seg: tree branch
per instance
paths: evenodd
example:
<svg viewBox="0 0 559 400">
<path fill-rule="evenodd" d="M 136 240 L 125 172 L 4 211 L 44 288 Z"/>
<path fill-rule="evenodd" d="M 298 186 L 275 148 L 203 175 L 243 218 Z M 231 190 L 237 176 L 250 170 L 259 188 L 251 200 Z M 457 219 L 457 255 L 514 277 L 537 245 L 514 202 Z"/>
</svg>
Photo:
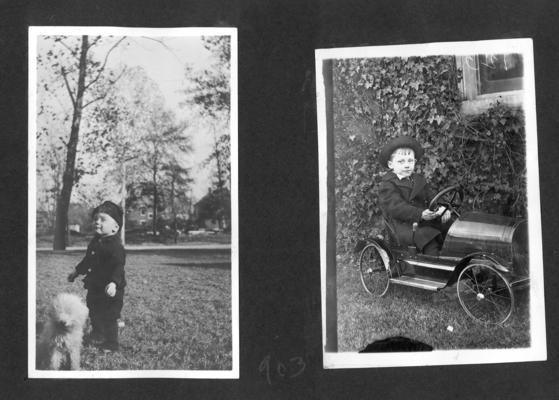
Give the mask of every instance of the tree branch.
<svg viewBox="0 0 559 400">
<path fill-rule="evenodd" d="M 127 70 L 127 66 L 124 66 L 123 70 L 120 73 L 112 82 L 112 84 L 116 83 L 123 75 Z"/>
<path fill-rule="evenodd" d="M 69 50 L 72 55 L 76 54 L 78 52 L 76 51 L 71 48 L 65 43 L 64 43 L 61 38 L 60 40 L 56 41 L 59 43 L 63 46 L 68 50 Z"/>
<path fill-rule="evenodd" d="M 104 70 L 110 54 L 120 43 L 126 39 L 126 37 L 123 37 L 113 45 L 106 53 L 104 61 L 102 65 L 99 69 L 96 77 L 85 86 L 86 90 L 99 80 L 100 77 Z"/>
<path fill-rule="evenodd" d="M 103 36 L 96 36 L 92 41 L 88 47 L 88 50 L 96 45 L 96 43 L 100 41 L 102 37 Z"/>
<path fill-rule="evenodd" d="M 155 38 L 142 36 L 142 38 L 154 41 L 160 44 L 166 49 L 182 64 L 183 64 L 183 62 L 173 50 L 165 43 L 161 40 Z"/>
<path fill-rule="evenodd" d="M 91 104 L 97 101 L 104 99 L 107 95 L 107 93 L 104 94 L 88 102 L 84 105 L 83 105 L 82 109 L 84 109 Z"/>
<path fill-rule="evenodd" d="M 122 162 L 125 163 L 123 162 L 128 162 L 134 159 L 138 158 L 138 155 L 132 155 L 134 156 L 129 156 L 123 159 Z"/>
<path fill-rule="evenodd" d="M 108 89 L 107 92 L 100 96 L 86 103 L 82 108 L 84 109 L 89 105 L 97 101 L 104 99 L 108 94 Z M 122 76 L 126 70 L 126 68 L 125 66 L 119 75 L 112 83 L 116 83 Z"/>
<path fill-rule="evenodd" d="M 76 102 L 73 94 L 68 81 L 67 79 L 67 75 L 65 71 L 64 67 L 61 67 L 61 73 L 62 75 L 72 103 L 75 108 L 76 106 Z"/>
</svg>

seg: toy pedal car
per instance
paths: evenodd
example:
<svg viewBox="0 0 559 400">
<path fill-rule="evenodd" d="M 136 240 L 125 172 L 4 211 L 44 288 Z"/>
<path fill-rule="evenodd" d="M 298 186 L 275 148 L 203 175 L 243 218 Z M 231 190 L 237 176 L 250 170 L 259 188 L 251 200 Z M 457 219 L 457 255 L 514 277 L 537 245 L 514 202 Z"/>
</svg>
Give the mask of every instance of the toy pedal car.
<svg viewBox="0 0 559 400">
<path fill-rule="evenodd" d="M 384 296 L 387 292 L 390 284 L 404 285 L 432 291 L 438 291 L 455 284 L 459 301 L 466 313 L 474 319 L 483 323 L 503 324 L 511 315 L 514 308 L 514 289 L 529 286 L 527 227 L 527 221 L 479 212 L 459 212 L 464 193 L 458 184 L 442 190 L 430 201 L 429 208 L 434 211 L 440 205 L 451 211 L 455 219 L 448 231 L 439 255 L 431 256 L 419 253 L 414 246 L 401 246 L 389 221 L 385 220 L 389 238 L 379 236 L 366 245 L 361 252 L 359 262 L 361 281 L 366 291 L 373 295 Z"/>
</svg>

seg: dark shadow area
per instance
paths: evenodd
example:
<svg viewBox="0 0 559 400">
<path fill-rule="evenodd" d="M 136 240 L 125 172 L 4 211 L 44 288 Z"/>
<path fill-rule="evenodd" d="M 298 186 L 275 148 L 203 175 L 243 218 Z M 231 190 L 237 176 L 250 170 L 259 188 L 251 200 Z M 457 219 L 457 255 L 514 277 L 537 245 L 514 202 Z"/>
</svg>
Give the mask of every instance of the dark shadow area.
<svg viewBox="0 0 559 400">
<path fill-rule="evenodd" d="M 364 349 L 359 351 L 359 353 L 384 352 L 399 352 L 422 351 L 432 351 L 434 347 L 416 340 L 400 336 L 396 336 L 376 341 L 367 345 Z"/>
<path fill-rule="evenodd" d="M 189 268 L 210 268 L 226 270 L 230 270 L 231 268 L 231 263 L 229 262 L 211 262 L 207 263 L 164 263 L 161 265 L 171 266 L 175 266 Z"/>
<path fill-rule="evenodd" d="M 146 250 L 126 249 L 126 254 L 140 254 L 143 252 L 151 256 L 170 256 L 183 257 L 189 255 L 203 256 L 208 255 L 217 255 L 221 256 L 226 255 L 231 255 L 231 249 L 186 249 L 154 249 Z"/>
</svg>

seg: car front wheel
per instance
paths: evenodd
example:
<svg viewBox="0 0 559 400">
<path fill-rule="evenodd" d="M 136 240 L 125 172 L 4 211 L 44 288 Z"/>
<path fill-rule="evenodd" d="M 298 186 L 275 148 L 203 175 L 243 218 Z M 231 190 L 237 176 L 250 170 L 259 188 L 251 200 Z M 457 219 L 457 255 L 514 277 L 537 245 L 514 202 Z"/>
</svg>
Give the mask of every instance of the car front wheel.
<svg viewBox="0 0 559 400">
<path fill-rule="evenodd" d="M 474 319 L 480 322 L 490 324 L 502 324 L 509 318 L 512 313 L 514 306 L 514 297 L 512 289 L 508 281 L 501 272 L 491 265 L 480 263 L 475 263 L 469 265 L 463 269 L 459 276 L 457 286 L 458 296 L 460 303 L 467 314 Z"/>
</svg>

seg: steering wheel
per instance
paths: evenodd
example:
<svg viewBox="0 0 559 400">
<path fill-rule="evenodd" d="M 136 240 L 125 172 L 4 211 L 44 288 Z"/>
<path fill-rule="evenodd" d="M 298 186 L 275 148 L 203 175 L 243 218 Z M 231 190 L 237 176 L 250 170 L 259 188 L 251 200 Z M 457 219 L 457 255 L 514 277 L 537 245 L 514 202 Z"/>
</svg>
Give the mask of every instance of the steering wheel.
<svg viewBox="0 0 559 400">
<path fill-rule="evenodd" d="M 459 211 L 461 207 L 463 198 L 463 191 L 460 185 L 454 185 L 443 189 L 436 194 L 430 202 L 428 208 L 432 211 L 436 211 L 439 206 L 443 206 L 445 209 L 445 211 L 448 210 L 457 217 L 461 217 Z"/>
</svg>

